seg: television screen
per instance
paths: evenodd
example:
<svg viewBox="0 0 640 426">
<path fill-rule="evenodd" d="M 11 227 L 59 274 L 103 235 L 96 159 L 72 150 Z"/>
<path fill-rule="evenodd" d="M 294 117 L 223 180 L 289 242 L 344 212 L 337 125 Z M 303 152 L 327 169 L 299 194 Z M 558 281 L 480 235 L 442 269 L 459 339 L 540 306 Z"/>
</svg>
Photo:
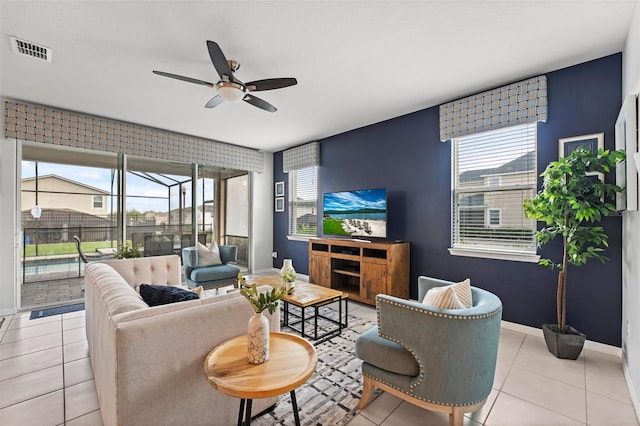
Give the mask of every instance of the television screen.
<svg viewBox="0 0 640 426">
<path fill-rule="evenodd" d="M 323 234 L 334 236 L 363 237 L 375 237 L 386 238 L 387 206 L 387 189 L 368 189 L 360 190 L 325 193 L 323 200 Z"/>
</svg>

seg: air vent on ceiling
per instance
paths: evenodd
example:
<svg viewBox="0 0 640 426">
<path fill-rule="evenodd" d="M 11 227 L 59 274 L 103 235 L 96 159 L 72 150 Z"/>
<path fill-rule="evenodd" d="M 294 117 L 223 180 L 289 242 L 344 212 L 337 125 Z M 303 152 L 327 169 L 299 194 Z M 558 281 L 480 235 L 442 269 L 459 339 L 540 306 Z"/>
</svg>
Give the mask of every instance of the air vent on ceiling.
<svg viewBox="0 0 640 426">
<path fill-rule="evenodd" d="M 45 61 L 51 62 L 52 56 L 52 51 L 50 48 L 33 43 L 10 36 L 12 50 L 17 53 Z"/>
</svg>

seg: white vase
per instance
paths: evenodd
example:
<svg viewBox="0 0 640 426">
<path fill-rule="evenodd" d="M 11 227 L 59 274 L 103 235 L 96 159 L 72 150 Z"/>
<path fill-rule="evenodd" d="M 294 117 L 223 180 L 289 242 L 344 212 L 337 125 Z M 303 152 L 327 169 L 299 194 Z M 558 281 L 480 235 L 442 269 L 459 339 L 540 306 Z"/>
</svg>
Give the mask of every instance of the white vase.
<svg viewBox="0 0 640 426">
<path fill-rule="evenodd" d="M 283 265 L 280 271 L 280 275 L 282 280 L 283 285 L 287 290 L 291 290 L 294 289 L 295 285 L 295 281 L 286 281 L 284 278 L 285 273 L 290 270 L 295 274 L 295 270 L 292 264 L 292 259 L 284 259 L 283 261 Z"/>
<path fill-rule="evenodd" d="M 269 360 L 269 323 L 267 317 L 261 313 L 257 313 L 251 317 L 248 323 L 248 343 L 247 348 L 248 362 L 251 364 L 262 364 Z"/>
</svg>

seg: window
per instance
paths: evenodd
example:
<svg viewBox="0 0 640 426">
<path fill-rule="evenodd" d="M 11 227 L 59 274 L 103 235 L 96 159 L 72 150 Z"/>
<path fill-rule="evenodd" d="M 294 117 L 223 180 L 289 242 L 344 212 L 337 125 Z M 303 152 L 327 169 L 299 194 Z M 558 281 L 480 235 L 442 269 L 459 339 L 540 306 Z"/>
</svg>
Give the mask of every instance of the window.
<svg viewBox="0 0 640 426">
<path fill-rule="evenodd" d="M 99 195 L 94 195 L 93 198 L 93 208 L 96 209 L 102 209 L 103 207 L 103 196 Z"/>
<path fill-rule="evenodd" d="M 499 226 L 501 223 L 501 210 L 499 209 L 489 209 L 488 212 L 488 222 L 490 226 Z"/>
<path fill-rule="evenodd" d="M 289 235 L 294 236 L 317 236 L 317 166 L 289 171 L 289 198 L 288 210 L 289 216 Z"/>
<path fill-rule="evenodd" d="M 487 176 L 487 186 L 492 187 L 499 187 L 501 184 L 501 176 L 499 175 L 489 175 L 491 176 Z"/>
<path fill-rule="evenodd" d="M 536 223 L 524 215 L 523 202 L 535 195 L 537 182 L 536 163 L 536 124 L 527 124 L 452 139 L 452 245 L 451 254 L 495 258 L 534 261 L 536 246 L 534 235 Z"/>
</svg>

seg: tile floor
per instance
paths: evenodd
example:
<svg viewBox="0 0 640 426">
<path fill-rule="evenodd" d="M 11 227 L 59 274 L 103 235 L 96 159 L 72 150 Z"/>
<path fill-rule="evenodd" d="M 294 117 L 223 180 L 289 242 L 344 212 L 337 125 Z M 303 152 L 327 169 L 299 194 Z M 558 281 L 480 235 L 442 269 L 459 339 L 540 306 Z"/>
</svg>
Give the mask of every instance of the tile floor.
<svg viewBox="0 0 640 426">
<path fill-rule="evenodd" d="M 577 361 L 558 360 L 547 352 L 543 339 L 508 330 L 502 330 L 494 387 L 483 409 L 466 417 L 464 425 L 638 425 L 623 375 L 620 360 L 613 356 L 586 349 Z M 30 313 L 26 312 L 7 317 L 0 328 L 0 424 L 4 426 L 51 425 L 102 425 L 85 337 L 84 311 L 33 320 L 29 320 Z M 448 417 L 443 414 L 425 411 L 383 392 L 350 422 L 348 426 L 448 425 Z M 350 302 L 350 314 L 375 320 L 375 310 L 368 306 Z"/>
</svg>

